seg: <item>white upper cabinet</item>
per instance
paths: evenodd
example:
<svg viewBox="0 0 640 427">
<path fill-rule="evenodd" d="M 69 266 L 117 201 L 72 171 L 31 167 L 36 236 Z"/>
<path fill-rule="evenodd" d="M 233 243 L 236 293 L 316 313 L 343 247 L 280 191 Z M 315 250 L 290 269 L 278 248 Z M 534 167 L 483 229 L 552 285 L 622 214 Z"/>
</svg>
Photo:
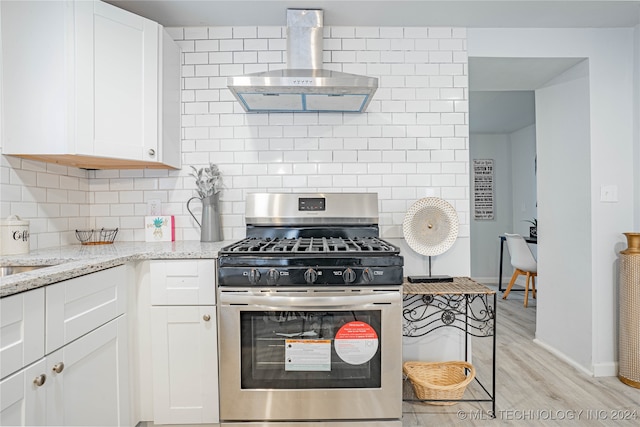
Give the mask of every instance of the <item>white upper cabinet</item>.
<svg viewBox="0 0 640 427">
<path fill-rule="evenodd" d="M 180 168 L 180 50 L 162 27 L 154 22 L 108 4 L 97 1 L 31 1 L 27 2 L 2 2 L 3 96 L 3 154 L 13 155 L 92 169 L 159 168 Z"/>
</svg>

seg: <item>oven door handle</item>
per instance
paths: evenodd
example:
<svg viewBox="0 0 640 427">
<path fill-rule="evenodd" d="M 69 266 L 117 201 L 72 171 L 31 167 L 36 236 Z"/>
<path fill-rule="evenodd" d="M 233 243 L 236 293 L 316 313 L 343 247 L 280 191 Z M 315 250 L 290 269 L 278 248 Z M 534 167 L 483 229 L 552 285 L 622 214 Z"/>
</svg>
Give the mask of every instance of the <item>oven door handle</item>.
<svg viewBox="0 0 640 427">
<path fill-rule="evenodd" d="M 319 295 L 303 296 L 258 295 L 244 294 L 220 294 L 220 301 L 221 305 L 246 305 L 258 308 L 290 309 L 298 307 L 311 308 L 324 308 L 339 309 L 369 306 L 373 304 L 385 304 L 400 303 L 402 299 L 400 292 L 385 292 L 360 295 L 318 296 Z"/>
</svg>

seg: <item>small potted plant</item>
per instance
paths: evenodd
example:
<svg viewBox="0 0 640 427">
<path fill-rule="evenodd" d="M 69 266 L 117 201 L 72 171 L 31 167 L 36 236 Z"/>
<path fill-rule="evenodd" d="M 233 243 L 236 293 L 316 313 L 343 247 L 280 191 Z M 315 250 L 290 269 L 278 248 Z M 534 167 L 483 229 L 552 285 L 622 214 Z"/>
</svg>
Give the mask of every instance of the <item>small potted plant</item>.
<svg viewBox="0 0 640 427">
<path fill-rule="evenodd" d="M 533 225 L 530 227 L 529 228 L 530 237 L 536 237 L 537 239 L 537 220 L 536 218 L 532 218 L 534 219 L 529 219 L 524 221 Z"/>
</svg>

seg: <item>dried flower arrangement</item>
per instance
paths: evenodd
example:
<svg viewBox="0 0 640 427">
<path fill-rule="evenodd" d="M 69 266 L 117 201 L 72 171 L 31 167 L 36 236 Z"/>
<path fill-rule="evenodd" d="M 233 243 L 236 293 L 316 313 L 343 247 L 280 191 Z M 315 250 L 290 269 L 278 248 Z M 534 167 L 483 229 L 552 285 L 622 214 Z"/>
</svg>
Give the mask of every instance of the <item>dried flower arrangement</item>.
<svg viewBox="0 0 640 427">
<path fill-rule="evenodd" d="M 208 167 L 197 169 L 193 166 L 190 167 L 194 170 L 190 175 L 195 178 L 196 186 L 196 190 L 201 198 L 209 197 L 221 191 L 223 184 L 221 171 L 217 165 L 210 163 Z"/>
</svg>

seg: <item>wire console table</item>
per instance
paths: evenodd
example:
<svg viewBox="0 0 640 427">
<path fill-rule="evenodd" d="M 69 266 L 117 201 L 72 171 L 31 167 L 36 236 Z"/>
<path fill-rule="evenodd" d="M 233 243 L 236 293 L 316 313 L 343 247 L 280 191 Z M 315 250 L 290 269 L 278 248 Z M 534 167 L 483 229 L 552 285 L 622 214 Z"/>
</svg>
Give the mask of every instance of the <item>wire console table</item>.
<svg viewBox="0 0 640 427">
<path fill-rule="evenodd" d="M 488 389 L 477 377 L 473 380 L 478 383 L 487 397 L 478 399 L 459 399 L 454 402 L 491 402 L 491 416 L 495 418 L 496 374 L 496 311 L 497 305 L 496 292 L 491 290 L 467 277 L 455 277 L 452 283 L 409 283 L 405 281 L 403 285 L 403 337 L 421 337 L 441 328 L 456 328 L 465 333 L 464 347 L 465 361 L 469 359 L 468 337 L 492 337 L 492 380 L 491 385 Z M 403 399 L 407 401 L 426 402 L 436 400 Z"/>
</svg>

